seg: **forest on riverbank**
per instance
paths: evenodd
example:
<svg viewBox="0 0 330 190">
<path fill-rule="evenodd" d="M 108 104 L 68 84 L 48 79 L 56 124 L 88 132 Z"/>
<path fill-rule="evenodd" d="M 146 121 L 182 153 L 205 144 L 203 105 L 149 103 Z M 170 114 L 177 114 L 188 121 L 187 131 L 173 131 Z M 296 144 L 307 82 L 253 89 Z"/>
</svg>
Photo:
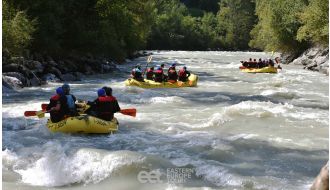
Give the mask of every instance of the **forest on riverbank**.
<svg viewBox="0 0 330 190">
<path fill-rule="evenodd" d="M 23 1 L 13 0 L 2 0 L 3 6 L 3 51 L 15 56 L 27 55 L 36 52 L 44 55 L 64 57 L 70 55 L 90 55 L 111 57 L 117 60 L 122 60 L 126 57 L 133 54 L 138 50 L 149 49 L 172 50 L 255 50 L 283 52 L 297 54 L 312 46 L 317 45 L 328 47 L 329 30 L 328 15 L 328 0 L 180 0 L 93 0 L 27 0 Z"/>
</svg>

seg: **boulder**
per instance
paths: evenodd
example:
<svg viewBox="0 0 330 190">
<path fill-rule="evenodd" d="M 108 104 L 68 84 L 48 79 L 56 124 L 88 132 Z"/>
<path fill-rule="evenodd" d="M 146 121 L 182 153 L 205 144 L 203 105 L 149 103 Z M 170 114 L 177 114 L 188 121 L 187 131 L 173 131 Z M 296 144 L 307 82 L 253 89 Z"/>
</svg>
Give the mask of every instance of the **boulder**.
<svg viewBox="0 0 330 190">
<path fill-rule="evenodd" d="M 76 76 L 76 80 L 80 80 L 85 76 L 80 72 L 75 72 L 72 74 Z"/>
<path fill-rule="evenodd" d="M 58 82 L 62 81 L 61 80 L 55 76 L 55 75 L 51 73 L 48 73 L 44 75 L 43 74 L 42 79 L 43 81 Z"/>
<path fill-rule="evenodd" d="M 42 83 L 40 79 L 32 72 L 30 73 L 33 74 L 29 76 L 33 76 L 29 78 L 29 86 L 40 86 Z"/>
<path fill-rule="evenodd" d="M 56 77 L 61 78 L 62 73 L 61 72 L 60 70 L 55 67 L 47 67 L 44 71 L 44 73 L 51 73 L 55 75 Z"/>
<path fill-rule="evenodd" d="M 14 63 L 9 64 L 3 65 L 2 70 L 4 72 L 15 72 L 19 71 L 22 66 L 18 64 Z"/>
<path fill-rule="evenodd" d="M 326 165 L 322 167 L 319 174 L 315 179 L 310 189 L 311 190 L 328 190 L 329 188 L 329 163 L 326 164 Z"/>
<path fill-rule="evenodd" d="M 61 74 L 61 79 L 64 81 L 73 81 L 80 80 L 72 73 L 67 73 L 62 75 Z"/>
<path fill-rule="evenodd" d="M 23 85 L 27 85 L 28 81 L 28 80 L 22 73 L 16 72 L 6 72 L 8 73 L 3 73 L 3 76 L 8 76 L 16 78 L 21 81 Z"/>
<path fill-rule="evenodd" d="M 22 82 L 18 79 L 14 77 L 6 76 L 2 76 L 2 85 L 7 88 L 10 89 L 16 89 L 23 88 L 23 86 Z"/>
<path fill-rule="evenodd" d="M 322 51 L 318 48 L 316 47 L 314 47 L 309 49 L 305 52 L 307 53 L 303 53 L 307 56 L 308 59 L 312 59 Z"/>
</svg>

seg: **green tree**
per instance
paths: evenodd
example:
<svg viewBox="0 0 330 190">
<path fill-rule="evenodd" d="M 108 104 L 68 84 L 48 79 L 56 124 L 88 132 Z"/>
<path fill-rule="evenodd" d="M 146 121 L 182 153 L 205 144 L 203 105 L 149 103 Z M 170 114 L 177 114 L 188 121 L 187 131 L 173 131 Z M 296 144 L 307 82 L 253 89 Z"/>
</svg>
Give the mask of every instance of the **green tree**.
<svg viewBox="0 0 330 190">
<path fill-rule="evenodd" d="M 21 55 L 23 52 L 31 42 L 33 32 L 35 31 L 36 21 L 34 20 L 29 19 L 24 11 L 19 11 L 15 9 L 14 8 L 9 2 L 3 0 L 2 2 L 3 8 L 2 6 L 3 16 L 3 24 L 2 28 L 3 36 L 3 49 L 5 49 L 9 51 L 12 55 Z"/>
<path fill-rule="evenodd" d="M 329 34 L 329 1 L 327 0 L 309 0 L 309 4 L 303 11 L 300 15 L 300 19 L 303 25 L 299 28 L 297 35 L 297 39 L 300 41 L 304 40 L 314 42 L 312 43 L 320 44 L 326 46 L 328 46 Z"/>
<path fill-rule="evenodd" d="M 220 37 L 225 47 L 232 49 L 245 49 L 249 48 L 248 43 L 250 40 L 250 32 L 254 25 L 256 20 L 254 13 L 255 6 L 254 1 L 248 0 L 222 0 L 220 4 L 220 10 L 217 15 L 218 24 L 218 28 L 217 30 Z"/>
<path fill-rule="evenodd" d="M 306 48 L 306 43 L 301 43 L 296 40 L 297 31 L 301 25 L 298 18 L 298 13 L 304 8 L 306 4 L 306 0 L 256 0 L 256 13 L 258 17 L 258 23 L 251 32 L 252 39 L 249 45 L 256 48 L 260 48 L 264 50 L 270 51 L 293 52 L 298 52 Z"/>
</svg>

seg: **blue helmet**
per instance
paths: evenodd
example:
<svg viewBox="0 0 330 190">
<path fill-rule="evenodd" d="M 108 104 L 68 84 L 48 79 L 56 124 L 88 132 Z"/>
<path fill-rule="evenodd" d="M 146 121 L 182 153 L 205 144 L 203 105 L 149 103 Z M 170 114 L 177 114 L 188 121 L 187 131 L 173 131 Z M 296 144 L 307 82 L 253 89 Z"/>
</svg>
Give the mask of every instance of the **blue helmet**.
<svg viewBox="0 0 330 190">
<path fill-rule="evenodd" d="M 175 67 L 176 65 L 176 63 L 174 63 L 170 66 Z"/>
<path fill-rule="evenodd" d="M 64 92 L 62 88 L 62 87 L 58 87 L 56 90 L 56 93 L 62 96 L 63 94 L 64 96 Z"/>
<path fill-rule="evenodd" d="M 106 94 L 105 90 L 103 89 L 99 89 L 97 92 L 98 96 L 105 96 Z"/>
</svg>

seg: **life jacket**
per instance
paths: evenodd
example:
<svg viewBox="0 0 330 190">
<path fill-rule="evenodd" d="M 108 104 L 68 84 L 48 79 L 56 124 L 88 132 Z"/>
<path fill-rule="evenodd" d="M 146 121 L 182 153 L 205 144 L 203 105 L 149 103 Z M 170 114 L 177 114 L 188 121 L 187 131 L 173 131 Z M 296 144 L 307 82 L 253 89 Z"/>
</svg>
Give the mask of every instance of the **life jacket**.
<svg viewBox="0 0 330 190">
<path fill-rule="evenodd" d="M 111 102 L 116 101 L 116 98 L 112 96 L 100 96 L 102 97 L 98 97 L 98 101 L 101 102 Z"/>
<path fill-rule="evenodd" d="M 64 101 L 65 101 L 64 96 L 63 99 L 60 95 L 56 94 L 50 98 L 50 102 L 47 107 L 46 109 L 49 110 L 53 107 L 56 107 L 59 100 L 62 108 L 58 111 L 54 111 L 56 110 L 50 112 L 50 118 L 53 123 L 58 122 L 64 119 L 64 111 L 67 107 L 67 106 Z"/>
<path fill-rule="evenodd" d="M 56 107 L 57 103 L 60 99 L 61 96 L 57 94 L 55 95 L 54 95 L 50 98 L 50 102 L 47 107 L 47 110 L 50 110 L 52 107 Z"/>
<path fill-rule="evenodd" d="M 178 76 L 181 78 L 182 77 L 186 77 L 187 73 L 186 74 L 186 70 L 184 70 L 183 68 L 179 70 L 179 72 Z"/>
<path fill-rule="evenodd" d="M 142 73 L 140 69 L 136 68 L 134 69 L 133 70 L 132 74 L 134 79 L 138 79 L 138 80 L 142 78 Z"/>
<path fill-rule="evenodd" d="M 76 109 L 75 102 L 75 101 L 72 95 L 68 94 L 70 95 L 66 95 L 68 108 L 71 110 L 72 110 Z"/>
<path fill-rule="evenodd" d="M 163 70 L 161 69 L 154 71 L 154 78 L 155 82 L 162 82 L 163 80 Z"/>
<path fill-rule="evenodd" d="M 153 79 L 153 73 L 154 71 L 149 68 L 146 73 L 146 79 L 151 80 Z"/>
<path fill-rule="evenodd" d="M 170 67 L 168 71 L 168 80 L 172 80 L 176 81 L 178 79 L 178 75 L 174 67 Z"/>
<path fill-rule="evenodd" d="M 97 99 L 96 107 L 97 113 L 97 117 L 98 117 L 104 120 L 110 121 L 113 119 L 114 115 L 114 113 L 120 111 L 120 109 L 117 101 L 115 97 L 111 96 L 102 96 Z"/>
</svg>

